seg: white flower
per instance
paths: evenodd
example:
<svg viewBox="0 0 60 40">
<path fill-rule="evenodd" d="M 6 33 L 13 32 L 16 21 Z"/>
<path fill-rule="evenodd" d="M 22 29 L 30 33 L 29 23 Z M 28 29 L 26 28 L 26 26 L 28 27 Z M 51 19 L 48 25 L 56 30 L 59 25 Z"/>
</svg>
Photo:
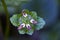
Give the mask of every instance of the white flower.
<svg viewBox="0 0 60 40">
<path fill-rule="evenodd" d="M 25 23 L 20 24 L 24 26 L 22 27 L 25 27 Z"/>
<path fill-rule="evenodd" d="M 23 16 L 26 17 L 28 16 L 27 13 L 23 13 Z"/>
<path fill-rule="evenodd" d="M 38 22 L 33 19 L 32 19 L 29 21 L 33 24 L 38 24 L 36 23 Z"/>
<path fill-rule="evenodd" d="M 26 27 L 29 31 L 31 28 L 30 24 L 26 24 Z"/>
<path fill-rule="evenodd" d="M 21 29 L 25 27 L 25 23 L 23 23 L 17 28 L 20 29 Z"/>
</svg>

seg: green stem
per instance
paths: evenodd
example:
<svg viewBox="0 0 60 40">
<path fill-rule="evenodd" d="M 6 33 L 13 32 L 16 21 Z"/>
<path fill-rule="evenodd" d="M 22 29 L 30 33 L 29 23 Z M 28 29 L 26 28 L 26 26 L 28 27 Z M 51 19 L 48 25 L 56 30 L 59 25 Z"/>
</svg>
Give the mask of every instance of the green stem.
<svg viewBox="0 0 60 40">
<path fill-rule="evenodd" d="M 9 24 L 10 26 L 9 19 L 9 14 L 7 8 L 7 4 L 6 6 L 5 0 L 1 0 L 2 4 L 3 7 L 6 14 L 6 24 L 5 35 L 4 39 L 5 38 L 4 40 L 8 40 L 9 30 Z"/>
</svg>

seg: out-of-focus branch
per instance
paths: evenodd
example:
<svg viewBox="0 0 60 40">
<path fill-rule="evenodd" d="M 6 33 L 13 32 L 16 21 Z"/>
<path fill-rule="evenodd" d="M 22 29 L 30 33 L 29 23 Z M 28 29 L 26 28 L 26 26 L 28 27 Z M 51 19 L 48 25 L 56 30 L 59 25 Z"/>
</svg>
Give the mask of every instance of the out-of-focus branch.
<svg viewBox="0 0 60 40">
<path fill-rule="evenodd" d="M 4 40 L 8 40 L 9 28 L 9 14 L 7 8 L 7 4 L 6 6 L 5 0 L 1 0 L 2 4 L 3 7 L 6 14 L 6 24 L 5 35 L 4 39 L 5 38 Z"/>
</svg>

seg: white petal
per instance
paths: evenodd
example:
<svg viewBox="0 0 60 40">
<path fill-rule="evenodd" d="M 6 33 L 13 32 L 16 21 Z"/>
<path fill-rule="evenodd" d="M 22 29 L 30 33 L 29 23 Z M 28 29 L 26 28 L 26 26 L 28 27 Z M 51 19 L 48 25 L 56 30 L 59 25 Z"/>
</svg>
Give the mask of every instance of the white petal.
<svg viewBox="0 0 60 40">
<path fill-rule="evenodd" d="M 38 22 L 33 19 L 32 19 L 29 21 L 33 24 L 38 24 L 36 23 Z"/>
<path fill-rule="evenodd" d="M 25 27 L 25 23 L 20 24 L 24 26 L 22 27 Z"/>
<path fill-rule="evenodd" d="M 27 29 L 30 30 L 31 28 L 30 24 L 26 24 Z"/>
<path fill-rule="evenodd" d="M 32 24 L 34 20 L 35 21 L 34 19 L 31 19 L 30 21 Z"/>
<path fill-rule="evenodd" d="M 30 26 L 30 24 L 26 24 L 26 27 Z"/>
<path fill-rule="evenodd" d="M 23 16 L 25 17 L 29 16 L 25 13 L 23 13 Z"/>
</svg>

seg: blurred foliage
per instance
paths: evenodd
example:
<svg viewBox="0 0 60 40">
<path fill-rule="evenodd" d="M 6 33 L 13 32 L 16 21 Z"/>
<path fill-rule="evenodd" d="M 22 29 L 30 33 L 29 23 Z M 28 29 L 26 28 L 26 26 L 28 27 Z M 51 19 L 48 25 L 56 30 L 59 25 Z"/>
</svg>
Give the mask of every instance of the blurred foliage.
<svg viewBox="0 0 60 40">
<path fill-rule="evenodd" d="M 5 0 L 5 1 L 8 6 L 18 6 L 23 3 L 25 3 L 30 0 Z"/>
<path fill-rule="evenodd" d="M 21 4 L 29 2 L 29 0 L 5 0 L 7 6 L 9 11 L 12 11 L 10 9 L 14 8 L 14 10 L 13 11 L 15 12 L 18 11 L 19 9 L 21 9 Z M 4 11 L 2 5 L 1 1 L 0 1 L 0 12 L 3 12 Z M 11 8 L 9 9 L 9 8 Z M 15 11 L 14 10 L 15 10 Z"/>
</svg>

